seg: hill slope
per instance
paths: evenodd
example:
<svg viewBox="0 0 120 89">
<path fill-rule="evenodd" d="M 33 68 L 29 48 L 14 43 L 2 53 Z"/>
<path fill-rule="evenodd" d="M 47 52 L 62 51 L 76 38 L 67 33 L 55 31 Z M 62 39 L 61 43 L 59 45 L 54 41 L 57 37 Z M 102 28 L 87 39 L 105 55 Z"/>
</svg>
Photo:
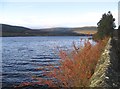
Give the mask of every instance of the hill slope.
<svg viewBox="0 0 120 89">
<path fill-rule="evenodd" d="M 2 27 L 0 30 L 2 30 L 2 36 L 74 36 L 79 35 L 94 34 L 97 30 L 97 28 L 95 27 L 88 27 L 74 28 L 64 28 L 60 27 L 54 28 L 38 29 L 32 29 L 24 27 L 19 26 L 15 26 L 3 24 L 0 24 Z"/>
</svg>

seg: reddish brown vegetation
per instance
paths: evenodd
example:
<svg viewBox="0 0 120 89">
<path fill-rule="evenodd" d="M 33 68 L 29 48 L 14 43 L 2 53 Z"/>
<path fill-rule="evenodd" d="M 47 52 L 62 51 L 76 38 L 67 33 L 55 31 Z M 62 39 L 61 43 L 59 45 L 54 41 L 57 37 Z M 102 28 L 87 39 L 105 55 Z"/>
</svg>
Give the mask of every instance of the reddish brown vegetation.
<svg viewBox="0 0 120 89">
<path fill-rule="evenodd" d="M 84 44 L 84 47 L 80 47 L 80 49 L 78 49 L 74 44 L 74 51 L 69 54 L 68 54 L 64 51 L 60 51 L 60 55 L 61 59 L 60 60 L 60 64 L 59 68 L 54 68 L 54 66 L 49 67 L 49 69 L 52 71 L 48 72 L 45 72 L 45 74 L 48 78 L 44 79 L 46 78 L 35 78 L 38 79 L 38 84 L 48 84 L 50 88 L 51 87 L 59 87 L 57 88 L 64 87 L 69 87 L 67 88 L 74 87 L 87 87 L 89 84 L 89 80 L 94 72 L 97 62 L 100 57 L 103 50 L 108 40 L 108 38 L 105 38 L 105 39 L 98 42 L 94 45 L 93 45 L 88 41 L 87 40 Z"/>
<path fill-rule="evenodd" d="M 47 84 L 51 87 L 85 87 L 89 84 L 89 80 L 92 75 L 94 72 L 97 62 L 101 55 L 101 53 L 103 50 L 107 42 L 108 38 L 105 38 L 105 39 L 98 42 L 94 45 L 92 45 L 89 41 L 85 42 L 84 47 L 83 47 L 78 50 L 78 49 L 74 44 L 74 48 L 75 50 L 69 54 L 68 54 L 64 51 L 60 51 L 60 58 L 61 56 L 60 64 L 61 64 L 58 69 L 54 68 L 53 68 L 51 72 L 45 74 L 50 78 L 54 78 L 50 80 L 46 79 L 47 80 L 43 79 L 42 78 L 41 83 L 46 84 Z"/>
</svg>

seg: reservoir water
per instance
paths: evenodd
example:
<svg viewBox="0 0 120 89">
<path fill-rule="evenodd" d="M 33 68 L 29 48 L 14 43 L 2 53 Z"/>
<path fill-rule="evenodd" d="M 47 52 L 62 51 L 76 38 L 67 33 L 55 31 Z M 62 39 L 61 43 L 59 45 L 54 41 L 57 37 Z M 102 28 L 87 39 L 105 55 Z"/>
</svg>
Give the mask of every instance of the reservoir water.
<svg viewBox="0 0 120 89">
<path fill-rule="evenodd" d="M 34 75 L 36 75 L 42 77 L 43 70 L 38 70 L 36 69 L 47 65 L 50 64 L 58 63 L 59 62 L 58 60 L 60 59 L 58 55 L 59 55 L 59 50 L 64 50 L 69 51 L 73 50 L 73 42 L 77 45 L 75 46 L 83 45 L 84 41 L 88 38 L 91 37 L 79 36 L 37 36 L 33 37 L 2 37 L 2 82 L 3 86 L 10 86 L 14 85 L 19 84 L 22 82 L 27 82 L 34 81 L 30 78 Z M 93 42 L 91 39 L 90 42 Z M 81 40 L 82 37 L 82 42 Z"/>
</svg>

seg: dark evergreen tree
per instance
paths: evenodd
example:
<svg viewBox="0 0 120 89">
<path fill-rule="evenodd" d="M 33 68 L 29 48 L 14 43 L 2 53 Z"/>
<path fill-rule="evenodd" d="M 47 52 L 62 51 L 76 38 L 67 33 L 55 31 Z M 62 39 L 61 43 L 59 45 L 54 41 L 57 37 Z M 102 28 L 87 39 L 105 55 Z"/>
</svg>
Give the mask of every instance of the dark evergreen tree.
<svg viewBox="0 0 120 89">
<path fill-rule="evenodd" d="M 106 36 L 112 36 L 115 26 L 116 28 L 114 21 L 115 21 L 115 17 L 114 19 L 113 16 L 110 11 L 106 14 L 105 12 L 102 16 L 102 17 L 98 23 L 97 22 L 98 28 L 97 26 L 98 31 L 94 36 L 94 38 L 101 39 L 102 39 Z"/>
</svg>

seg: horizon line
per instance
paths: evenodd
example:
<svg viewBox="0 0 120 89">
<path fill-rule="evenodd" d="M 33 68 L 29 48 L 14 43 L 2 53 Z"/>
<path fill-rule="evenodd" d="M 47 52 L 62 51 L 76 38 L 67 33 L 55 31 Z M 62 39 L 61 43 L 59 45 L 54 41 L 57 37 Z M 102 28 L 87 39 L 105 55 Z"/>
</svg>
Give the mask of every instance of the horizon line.
<svg viewBox="0 0 120 89">
<path fill-rule="evenodd" d="M 44 27 L 43 26 L 41 27 L 33 27 L 22 25 L 18 25 L 5 23 L 0 23 L 0 25 L 5 25 L 16 26 L 23 27 L 31 29 L 43 29 L 56 28 L 77 28 L 90 27 L 98 27 L 94 25 L 90 25 L 78 26 L 71 26 L 73 27 L 69 26 L 55 26 L 49 27 L 51 26 L 46 27 L 48 26 Z"/>
</svg>

